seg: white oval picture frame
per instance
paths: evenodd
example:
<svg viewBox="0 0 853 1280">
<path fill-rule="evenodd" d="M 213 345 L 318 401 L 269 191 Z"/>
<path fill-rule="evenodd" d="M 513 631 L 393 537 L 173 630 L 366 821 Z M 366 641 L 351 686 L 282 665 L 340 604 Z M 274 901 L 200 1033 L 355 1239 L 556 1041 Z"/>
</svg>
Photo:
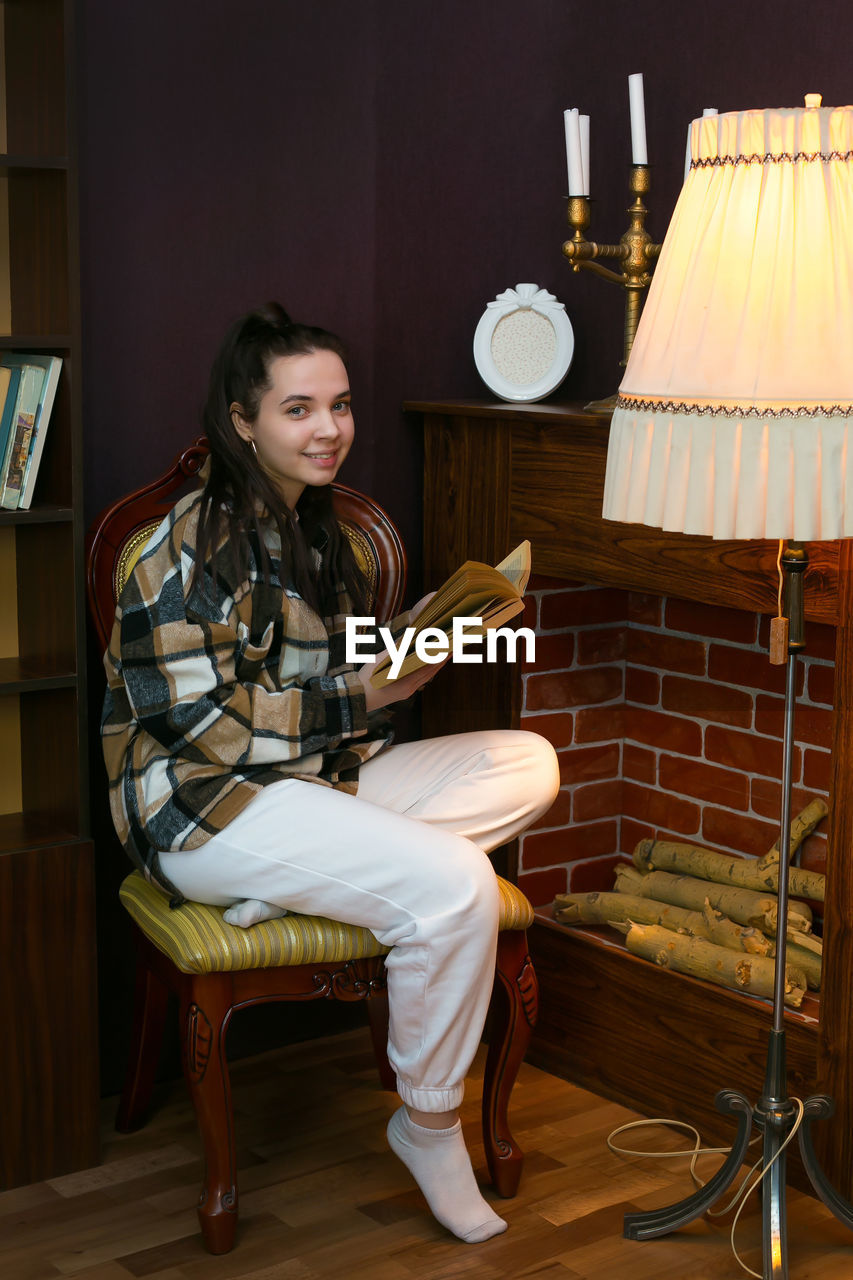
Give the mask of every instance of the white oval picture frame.
<svg viewBox="0 0 853 1280">
<path fill-rule="evenodd" d="M 473 347 L 475 363 L 480 377 L 488 388 L 501 399 L 513 402 L 534 402 L 547 396 L 561 384 L 570 368 L 574 352 L 574 333 L 564 306 L 551 294 L 534 284 L 525 283 L 506 290 L 489 303 L 476 328 Z"/>
</svg>

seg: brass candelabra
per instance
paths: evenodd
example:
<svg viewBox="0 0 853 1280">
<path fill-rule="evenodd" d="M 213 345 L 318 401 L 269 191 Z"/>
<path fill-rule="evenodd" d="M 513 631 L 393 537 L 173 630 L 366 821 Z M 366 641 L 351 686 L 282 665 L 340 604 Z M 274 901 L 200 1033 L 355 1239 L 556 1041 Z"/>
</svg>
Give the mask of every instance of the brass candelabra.
<svg viewBox="0 0 853 1280">
<path fill-rule="evenodd" d="M 592 271 L 610 281 L 622 285 L 626 291 L 623 358 L 620 363 L 623 368 L 627 364 L 643 305 L 644 293 L 650 282 L 653 268 L 661 249 L 661 244 L 655 244 L 645 226 L 647 211 L 643 198 L 650 188 L 650 172 L 647 164 L 631 164 L 629 186 L 634 199 L 628 209 L 630 224 L 617 245 L 604 245 L 588 240 L 585 234 L 591 220 L 590 199 L 586 196 L 568 196 L 568 221 L 575 234 L 563 244 L 563 251 L 575 272 L 585 269 Z M 611 415 L 615 406 L 616 394 L 584 406 L 588 411 Z M 601 258 L 618 262 L 621 270 L 616 271 L 602 265 Z"/>
</svg>

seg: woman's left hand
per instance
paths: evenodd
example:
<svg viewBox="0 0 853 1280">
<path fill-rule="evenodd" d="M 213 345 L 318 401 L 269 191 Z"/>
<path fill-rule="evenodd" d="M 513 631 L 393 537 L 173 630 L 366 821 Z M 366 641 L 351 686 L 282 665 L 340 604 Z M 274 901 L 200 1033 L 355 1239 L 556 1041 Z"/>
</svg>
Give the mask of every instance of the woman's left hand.
<svg viewBox="0 0 853 1280">
<path fill-rule="evenodd" d="M 370 683 L 370 677 L 375 669 L 376 663 L 372 662 L 361 667 L 357 673 L 365 691 L 366 705 L 368 714 L 375 710 L 412 697 L 424 685 L 429 682 L 450 659 L 449 653 L 441 662 L 423 666 L 404 676 L 391 680 L 381 688 L 377 689 Z M 377 660 L 387 655 L 383 652 L 379 654 Z"/>
</svg>

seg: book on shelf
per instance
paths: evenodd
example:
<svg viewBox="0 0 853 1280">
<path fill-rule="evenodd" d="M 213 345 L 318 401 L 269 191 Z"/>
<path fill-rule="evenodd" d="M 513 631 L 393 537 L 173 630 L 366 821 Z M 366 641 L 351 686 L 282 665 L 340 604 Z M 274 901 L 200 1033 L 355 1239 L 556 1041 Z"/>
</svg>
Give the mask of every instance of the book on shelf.
<svg viewBox="0 0 853 1280">
<path fill-rule="evenodd" d="M 416 652 L 414 646 L 419 634 L 428 629 L 436 629 L 446 637 L 449 651 L 455 618 L 478 619 L 478 625 L 468 624 L 465 628 L 466 639 L 474 640 L 488 631 L 502 627 L 524 609 L 523 598 L 531 571 L 531 545 L 526 539 L 495 567 L 474 561 L 466 561 L 445 582 L 410 622 L 414 630 L 410 648 L 394 678 L 399 678 L 426 665 Z M 387 655 L 377 662 L 370 678 L 371 684 L 378 689 L 389 683 L 392 658 Z"/>
<path fill-rule="evenodd" d="M 25 469 L 45 372 L 41 366 L 29 362 L 21 365 L 20 381 L 12 418 L 10 433 L 3 462 L 2 485 L 0 492 L 0 507 L 7 509 L 17 509 Z"/>
<path fill-rule="evenodd" d="M 54 404 L 58 382 L 63 363 L 61 358 L 56 356 L 31 354 L 24 357 L 15 357 L 30 364 L 40 366 L 45 372 L 23 477 L 23 482 L 18 504 L 20 508 L 27 509 L 31 506 L 38 470 L 44 447 L 46 434 Z"/>
<path fill-rule="evenodd" d="M 19 368 L 0 365 L 0 392 L 2 392 L 2 411 L 0 411 L 0 467 L 4 462 L 10 437 L 14 410 L 16 405 L 21 372 Z"/>
</svg>

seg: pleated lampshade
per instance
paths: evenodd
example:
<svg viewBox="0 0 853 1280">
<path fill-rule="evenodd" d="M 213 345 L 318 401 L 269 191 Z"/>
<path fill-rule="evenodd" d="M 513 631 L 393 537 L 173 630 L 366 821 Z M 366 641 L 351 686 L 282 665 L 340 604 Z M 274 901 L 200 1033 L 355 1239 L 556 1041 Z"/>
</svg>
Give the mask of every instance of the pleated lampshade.
<svg viewBox="0 0 853 1280">
<path fill-rule="evenodd" d="M 668 230 L 621 386 L 611 426 L 603 510 L 604 517 L 722 539 L 787 538 L 804 541 L 853 535 L 853 109 L 812 106 L 800 109 L 751 110 L 693 120 L 690 169 Z"/>
</svg>

